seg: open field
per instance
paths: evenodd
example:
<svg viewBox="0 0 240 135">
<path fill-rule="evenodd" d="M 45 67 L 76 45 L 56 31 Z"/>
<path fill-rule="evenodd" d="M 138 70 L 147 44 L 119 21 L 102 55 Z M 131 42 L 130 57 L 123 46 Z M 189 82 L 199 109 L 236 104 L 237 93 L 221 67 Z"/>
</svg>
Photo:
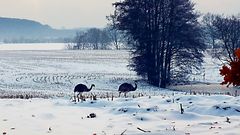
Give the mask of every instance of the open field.
<svg viewBox="0 0 240 135">
<path fill-rule="evenodd" d="M 115 51 L 111 50 L 103 51 L 97 51 L 89 50 L 83 51 L 61 50 L 29 50 L 0 50 L 0 98 L 5 98 L 0 100 L 0 134 L 9 135 L 43 135 L 47 134 L 58 135 L 64 135 L 68 134 L 73 135 L 143 135 L 204 135 L 208 134 L 227 135 L 238 135 L 240 127 L 240 101 L 239 97 L 224 95 L 212 95 L 214 94 L 197 95 L 188 93 L 195 91 L 197 92 L 224 93 L 235 90 L 218 85 L 221 80 L 220 76 L 217 74 L 219 65 L 215 65 L 211 59 L 206 57 L 203 72 L 198 75 L 191 76 L 197 81 L 203 82 L 203 84 L 176 86 L 170 87 L 179 91 L 173 91 L 169 89 L 162 89 L 151 86 L 141 81 L 138 81 L 138 88 L 136 92 L 128 93 L 128 98 L 118 97 L 117 89 L 120 84 L 124 82 L 134 83 L 134 80 L 139 80 L 135 72 L 129 70 L 127 66 L 130 56 L 128 51 Z M 69 99 L 73 94 L 74 86 L 79 83 L 83 83 L 89 86 L 93 83 L 97 86 L 91 92 L 98 95 L 97 100 L 86 99 L 84 102 L 73 102 Z M 27 95 L 32 96 L 36 98 L 27 97 L 26 100 L 18 99 Z M 184 112 L 180 114 L 180 104 L 182 104 Z M 97 116 L 91 118 L 89 114 L 94 114 Z M 143 94 L 139 98 L 139 93 Z M 9 98 L 19 98 L 17 99 L 7 99 Z M 202 73 L 206 74 L 203 78 Z M 89 93 L 84 94 L 89 96 Z"/>
<path fill-rule="evenodd" d="M 137 78 L 134 72 L 128 70 L 127 65 L 129 59 L 129 55 L 128 51 L 75 51 L 63 50 L 53 51 L 49 50 L 41 51 L 15 51 L 0 51 L 0 89 L 5 90 L 22 91 L 31 90 L 71 92 L 76 84 L 80 83 L 84 83 L 90 85 L 93 83 L 96 85 L 96 90 L 112 91 L 117 90 L 118 85 L 122 82 L 128 80 L 133 80 Z"/>
<path fill-rule="evenodd" d="M 118 51 L 110 50 L 102 50 L 98 51 L 88 50 L 83 51 L 65 50 L 59 48 L 64 48 L 62 44 L 51 44 L 50 50 L 43 50 L 47 45 L 42 45 L 34 50 L 34 46 L 38 46 L 38 44 L 31 47 L 28 47 L 31 45 L 23 45 L 18 45 L 1 45 L 0 48 L 0 91 L 7 91 L 12 94 L 23 91 L 31 91 L 45 93 L 43 92 L 52 93 L 64 93 L 68 95 L 72 94 L 74 86 L 79 83 L 84 83 L 90 86 L 93 82 L 96 86 L 93 92 L 112 92 L 116 93 L 119 85 L 125 81 L 133 83 L 133 81 L 139 79 L 134 72 L 129 70 L 127 66 L 130 58 L 129 52 L 125 50 Z M 220 92 L 224 94 L 228 92 L 235 93 L 235 89 L 217 85 L 222 81 L 222 77 L 219 74 L 219 70 L 220 66 L 217 61 L 212 59 L 207 53 L 201 72 L 191 77 L 193 80 L 200 82 L 208 83 L 208 85 L 203 84 L 178 86 L 168 87 L 171 89 L 178 90 L 204 92 L 216 93 Z M 140 82 L 138 90 L 141 91 L 159 91 L 159 88 L 152 87 L 145 83 Z M 21 47 L 17 47 L 15 46 L 23 46 Z"/>
</svg>

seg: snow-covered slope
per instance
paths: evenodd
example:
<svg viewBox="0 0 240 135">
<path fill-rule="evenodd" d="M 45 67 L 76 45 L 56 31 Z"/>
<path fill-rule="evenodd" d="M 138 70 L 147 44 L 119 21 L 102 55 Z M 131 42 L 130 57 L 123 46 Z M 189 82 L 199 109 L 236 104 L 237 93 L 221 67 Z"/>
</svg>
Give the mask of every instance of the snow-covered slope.
<svg viewBox="0 0 240 135">
<path fill-rule="evenodd" d="M 240 97 L 220 96 L 199 96 L 183 95 L 179 93 L 177 94 L 147 97 L 131 98 L 114 98 L 113 101 L 106 99 L 99 99 L 95 101 L 88 100 L 82 103 L 74 103 L 66 99 L 50 99 L 12 100 L 4 99 L 0 100 L 0 132 L 6 132 L 7 134 L 22 135 L 42 135 L 46 134 L 59 135 L 64 135 L 68 134 L 73 135 L 93 135 L 94 133 L 98 135 L 118 135 L 124 132 L 124 135 L 191 135 L 204 135 L 208 134 L 231 135 L 239 135 L 240 123 Z M 180 103 L 183 103 L 184 112 L 182 115 L 180 112 Z M 91 113 L 97 114 L 95 118 L 88 118 Z M 230 121 L 226 121 L 228 117 Z"/>
</svg>

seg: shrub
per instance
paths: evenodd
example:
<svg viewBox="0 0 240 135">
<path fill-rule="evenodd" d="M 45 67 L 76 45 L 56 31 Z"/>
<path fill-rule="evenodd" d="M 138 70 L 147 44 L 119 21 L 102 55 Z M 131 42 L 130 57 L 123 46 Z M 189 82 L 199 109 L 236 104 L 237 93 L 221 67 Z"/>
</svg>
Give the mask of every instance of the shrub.
<svg viewBox="0 0 240 135">
<path fill-rule="evenodd" d="M 239 48 L 235 50 L 235 59 L 233 61 L 229 62 L 229 65 L 228 66 L 224 65 L 220 71 L 220 73 L 223 77 L 224 75 L 224 81 L 221 83 L 222 85 L 227 84 L 227 87 L 232 84 L 234 86 L 240 86 L 240 48 Z"/>
</svg>

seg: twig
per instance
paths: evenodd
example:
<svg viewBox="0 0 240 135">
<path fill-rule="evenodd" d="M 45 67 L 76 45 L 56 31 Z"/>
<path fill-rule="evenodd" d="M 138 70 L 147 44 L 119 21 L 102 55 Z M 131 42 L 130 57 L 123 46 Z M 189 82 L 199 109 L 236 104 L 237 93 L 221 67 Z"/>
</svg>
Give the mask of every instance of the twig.
<svg viewBox="0 0 240 135">
<path fill-rule="evenodd" d="M 230 118 L 228 117 L 226 117 L 226 122 L 231 123 Z"/>
<path fill-rule="evenodd" d="M 127 130 L 126 128 L 120 135 L 124 135 L 124 134 Z"/>
<path fill-rule="evenodd" d="M 138 127 L 137 128 L 137 129 L 143 132 L 152 132 L 150 131 L 144 130 Z"/>
</svg>

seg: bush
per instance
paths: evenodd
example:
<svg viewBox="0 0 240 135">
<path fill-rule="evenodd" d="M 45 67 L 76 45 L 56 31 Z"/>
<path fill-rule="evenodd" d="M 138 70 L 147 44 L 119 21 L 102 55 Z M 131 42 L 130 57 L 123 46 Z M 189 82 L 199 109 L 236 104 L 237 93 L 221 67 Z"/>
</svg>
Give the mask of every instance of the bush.
<svg viewBox="0 0 240 135">
<path fill-rule="evenodd" d="M 234 86 L 240 86 L 240 48 L 239 48 L 235 50 L 235 58 L 234 60 L 230 62 L 228 66 L 224 65 L 220 71 L 220 73 L 223 77 L 224 75 L 224 81 L 221 83 L 222 85 L 227 84 L 227 87 L 232 84 Z"/>
</svg>

